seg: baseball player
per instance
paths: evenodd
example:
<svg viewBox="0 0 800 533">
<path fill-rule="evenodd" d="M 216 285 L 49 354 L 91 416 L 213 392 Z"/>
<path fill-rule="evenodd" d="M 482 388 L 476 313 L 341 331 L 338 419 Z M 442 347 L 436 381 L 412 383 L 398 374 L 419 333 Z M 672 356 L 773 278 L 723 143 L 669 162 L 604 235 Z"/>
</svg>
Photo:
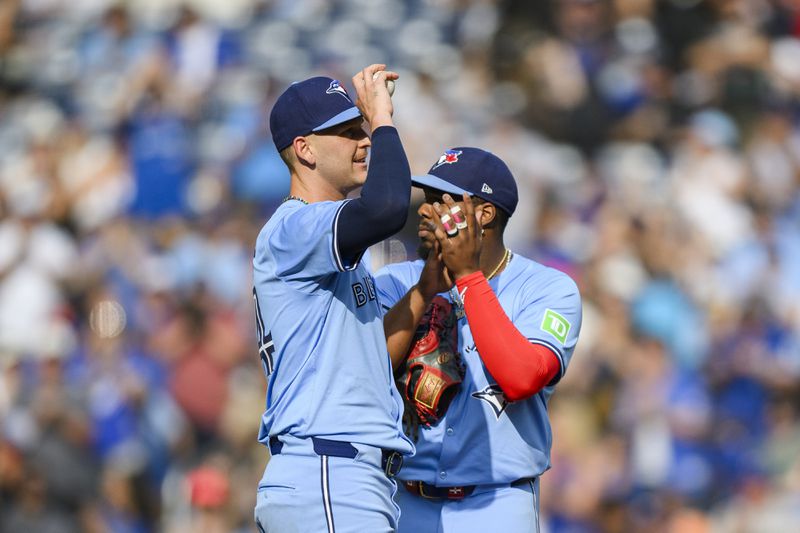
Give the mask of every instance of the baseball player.
<svg viewBox="0 0 800 533">
<path fill-rule="evenodd" d="M 277 100 L 269 117 L 274 143 L 291 172 L 290 193 L 262 229 L 256 241 L 254 260 L 254 294 L 260 359 L 268 378 L 266 409 L 260 422 L 259 441 L 270 448 L 271 457 L 258 488 L 255 521 L 262 532 L 395 532 L 400 511 L 392 498 L 398 487 L 393 477 L 401 466 L 403 455 L 413 453 L 413 446 L 402 430 L 403 403 L 395 387 L 373 278 L 366 266 L 365 249 L 401 229 L 407 217 L 410 193 L 410 169 L 398 134 L 392 123 L 392 104 L 385 82 L 399 77 L 381 65 L 371 65 L 352 78 L 358 98 L 355 105 L 339 81 L 319 76 L 291 85 Z M 346 199 L 348 193 L 363 185 L 360 198 Z M 371 139 L 361 126 L 365 120 L 372 130 Z M 365 161 L 371 148 L 369 168 Z"/>
<path fill-rule="evenodd" d="M 581 300 L 575 283 L 566 275 L 514 253 L 504 246 L 503 231 L 518 202 L 517 187 L 509 168 L 496 156 L 478 148 L 461 147 L 446 151 L 425 176 L 412 177 L 413 184 L 424 189 L 425 201 L 419 209 L 422 260 L 388 265 L 376 275 L 378 295 L 384 309 L 387 341 L 402 393 L 417 431 L 416 455 L 408 459 L 400 475 L 404 488 L 397 495 L 402 514 L 399 532 L 427 533 L 500 531 L 510 533 L 538 531 L 538 479 L 550 466 L 551 431 L 547 413 L 548 400 L 570 361 L 581 325 Z"/>
</svg>

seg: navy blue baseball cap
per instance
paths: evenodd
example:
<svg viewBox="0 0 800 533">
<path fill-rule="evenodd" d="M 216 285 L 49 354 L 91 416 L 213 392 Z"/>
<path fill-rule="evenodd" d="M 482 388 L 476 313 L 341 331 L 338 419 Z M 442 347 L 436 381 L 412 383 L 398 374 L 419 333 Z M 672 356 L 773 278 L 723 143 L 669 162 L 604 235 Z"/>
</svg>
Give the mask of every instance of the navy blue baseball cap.
<svg viewBox="0 0 800 533">
<path fill-rule="evenodd" d="M 457 147 L 445 151 L 425 176 L 412 176 L 412 182 L 415 186 L 431 188 L 454 195 L 462 195 L 465 191 L 470 195 L 488 201 L 511 216 L 515 210 L 518 203 L 518 192 L 515 180 L 507 165 L 498 157 L 490 152 L 481 149 L 469 147 Z"/>
<path fill-rule="evenodd" d="M 331 78 L 320 76 L 293 83 L 277 98 L 270 115 L 270 128 L 275 146 L 279 152 L 291 145 L 295 138 L 326 129 L 346 122 L 361 116 L 361 114 L 340 82 Z"/>
</svg>

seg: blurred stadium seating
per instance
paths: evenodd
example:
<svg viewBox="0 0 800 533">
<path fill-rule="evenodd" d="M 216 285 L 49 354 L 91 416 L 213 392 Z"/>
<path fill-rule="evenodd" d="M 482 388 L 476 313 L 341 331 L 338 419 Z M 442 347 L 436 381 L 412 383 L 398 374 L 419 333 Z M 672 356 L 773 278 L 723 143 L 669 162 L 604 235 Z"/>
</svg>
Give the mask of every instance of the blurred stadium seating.
<svg viewBox="0 0 800 533">
<path fill-rule="evenodd" d="M 554 430 L 553 466 L 542 482 L 543 532 L 800 532 L 800 3 L 795 0 L 300 0 L 3 0 L 0 4 L 0 532 L 251 532 L 254 492 L 268 455 L 254 440 L 265 388 L 255 353 L 249 265 L 256 233 L 288 189 L 288 176 L 274 149 L 265 120 L 274 97 L 291 81 L 321 73 L 346 81 L 368 62 L 383 62 L 399 72 L 395 116 L 414 171 L 423 173 L 447 146 L 470 145 L 490 149 L 506 160 L 518 179 L 522 200 L 507 233 L 512 250 L 569 273 L 584 295 L 584 327 L 573 363 L 550 404 Z M 406 231 L 372 250 L 374 267 L 413 254 L 416 222 L 413 214 Z"/>
</svg>

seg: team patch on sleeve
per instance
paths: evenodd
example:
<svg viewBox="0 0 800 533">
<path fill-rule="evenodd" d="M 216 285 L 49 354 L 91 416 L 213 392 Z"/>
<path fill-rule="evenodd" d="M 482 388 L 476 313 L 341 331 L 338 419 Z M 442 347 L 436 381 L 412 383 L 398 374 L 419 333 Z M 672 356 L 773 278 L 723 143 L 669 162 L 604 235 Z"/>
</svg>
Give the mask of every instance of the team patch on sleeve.
<svg viewBox="0 0 800 533">
<path fill-rule="evenodd" d="M 560 314 L 548 308 L 545 312 L 540 328 L 544 331 L 550 334 L 559 341 L 562 345 L 566 343 L 567 337 L 571 327 L 570 322 Z"/>
</svg>

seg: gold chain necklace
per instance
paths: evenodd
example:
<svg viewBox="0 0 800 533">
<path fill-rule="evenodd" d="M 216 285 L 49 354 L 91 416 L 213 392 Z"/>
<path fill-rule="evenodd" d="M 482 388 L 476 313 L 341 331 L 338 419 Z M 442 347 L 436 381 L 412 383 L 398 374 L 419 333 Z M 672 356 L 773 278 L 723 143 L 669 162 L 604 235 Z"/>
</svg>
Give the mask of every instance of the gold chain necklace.
<svg viewBox="0 0 800 533">
<path fill-rule="evenodd" d="M 294 200 L 299 201 L 308 206 L 308 202 L 302 198 L 292 195 L 290 195 L 283 198 L 281 203 L 291 200 Z"/>
<path fill-rule="evenodd" d="M 492 279 L 500 270 L 503 266 L 507 265 L 511 257 L 511 253 L 510 249 L 506 248 L 503 256 L 501 260 L 494 269 L 487 277 L 487 281 Z"/>
</svg>

